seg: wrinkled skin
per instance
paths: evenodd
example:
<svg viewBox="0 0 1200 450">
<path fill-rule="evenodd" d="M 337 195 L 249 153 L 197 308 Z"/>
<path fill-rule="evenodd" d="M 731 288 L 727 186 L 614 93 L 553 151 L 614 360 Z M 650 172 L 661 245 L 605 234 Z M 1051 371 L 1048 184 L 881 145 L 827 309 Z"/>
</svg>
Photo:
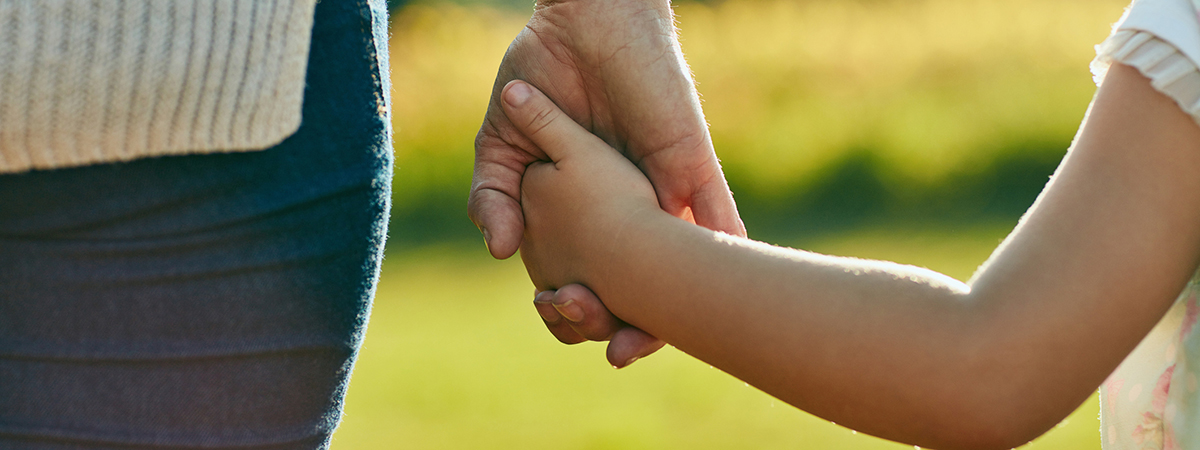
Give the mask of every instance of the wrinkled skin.
<svg viewBox="0 0 1200 450">
<path fill-rule="evenodd" d="M 509 121 L 500 104 L 502 87 L 515 78 L 526 81 L 540 89 L 574 120 L 624 154 L 651 180 L 661 209 L 708 228 L 742 236 L 746 235 L 714 151 L 691 76 L 678 43 L 669 3 L 664 0 L 563 0 L 539 2 L 531 19 L 510 46 L 500 66 L 485 119 L 476 139 L 476 160 L 469 202 L 469 217 L 482 230 L 490 252 L 496 258 L 511 257 L 521 244 L 524 224 L 520 202 L 520 181 L 529 164 L 550 159 Z M 580 285 L 571 285 L 563 295 L 551 293 L 534 303 L 552 333 L 565 343 L 611 339 L 608 358 L 616 367 L 658 349 L 663 343 L 613 317 L 595 295 Z M 581 316 L 566 313 L 578 322 L 562 316 L 571 303 L 587 313 Z M 557 290 L 565 286 L 536 286 L 541 291 Z"/>
</svg>

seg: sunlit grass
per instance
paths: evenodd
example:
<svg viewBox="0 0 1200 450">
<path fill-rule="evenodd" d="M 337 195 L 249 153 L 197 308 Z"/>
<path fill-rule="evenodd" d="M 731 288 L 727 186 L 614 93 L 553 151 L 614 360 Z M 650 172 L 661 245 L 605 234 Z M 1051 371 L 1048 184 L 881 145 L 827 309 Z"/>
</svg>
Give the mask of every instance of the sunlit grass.
<svg viewBox="0 0 1200 450">
<path fill-rule="evenodd" d="M 398 212 L 403 212 L 406 206 L 423 201 L 430 193 L 449 188 L 461 190 L 464 199 L 470 177 L 473 158 L 473 139 L 483 119 L 496 71 L 508 44 L 522 28 L 528 16 L 513 11 L 443 5 L 434 7 L 414 6 L 402 9 L 392 22 L 390 46 L 397 177 L 394 192 Z"/>
<path fill-rule="evenodd" d="M 802 187 L 807 177 L 848 150 L 865 149 L 874 152 L 907 179 L 934 180 L 964 164 L 984 162 L 1016 141 L 1068 139 L 1077 127 L 1094 87 L 1087 69 L 1095 44 L 1103 39 L 1125 3 L 1117 1 L 884 0 L 880 1 L 761 1 L 728 2 L 716 7 L 689 5 L 678 8 L 684 48 L 696 74 L 719 155 L 734 171 L 755 175 L 744 183 L 769 195 L 771 191 Z"/>
<path fill-rule="evenodd" d="M 429 248 L 413 253 L 388 255 L 365 346 L 350 387 L 345 422 L 335 436 L 334 449 L 825 449 L 912 449 L 849 431 L 788 406 L 699 361 L 670 348 L 620 371 L 609 368 L 600 345 L 562 346 L 545 331 L 531 304 L 532 289 L 518 260 L 495 262 L 480 248 Z M 965 280 L 1001 239 L 1011 224 L 964 229 L 914 230 L 876 229 L 808 241 L 804 247 L 829 253 L 896 260 L 928 267 Z M 1099 448 L 1097 406 L 1094 397 L 1057 429 L 1035 442 L 1030 449 L 1079 450 Z"/>
<path fill-rule="evenodd" d="M 815 1 L 763 0 L 711 4 L 683 3 L 676 7 L 685 51 L 696 76 L 719 156 L 740 188 L 739 196 L 773 196 L 805 189 L 817 172 L 851 151 L 875 153 L 893 172 L 892 183 L 936 183 L 952 172 L 990 162 L 998 152 L 1012 151 L 1030 142 L 1068 143 L 1095 89 L 1086 66 L 1126 2 L 1119 0 L 923 0 Z M 473 154 L 472 139 L 482 120 L 497 67 L 508 44 L 527 20 L 529 12 L 437 4 L 409 6 L 396 15 L 391 37 L 398 177 L 396 181 L 397 213 L 434 198 L 444 202 L 449 191 L 465 200 Z"/>
</svg>

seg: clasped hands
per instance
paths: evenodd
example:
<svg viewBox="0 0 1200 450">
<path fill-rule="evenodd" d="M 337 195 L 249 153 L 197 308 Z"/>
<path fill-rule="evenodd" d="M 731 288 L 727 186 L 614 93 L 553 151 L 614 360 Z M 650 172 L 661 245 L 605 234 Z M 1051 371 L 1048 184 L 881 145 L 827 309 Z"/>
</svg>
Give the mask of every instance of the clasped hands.
<svg viewBox="0 0 1200 450">
<path fill-rule="evenodd" d="M 657 209 L 708 228 L 742 236 L 746 235 L 714 151 L 695 88 L 678 42 L 668 0 L 539 0 L 531 19 L 510 46 L 500 66 L 485 119 L 476 139 L 475 169 L 469 200 L 469 216 L 482 232 L 492 256 L 503 259 L 520 250 L 537 291 L 534 304 L 551 333 L 563 343 L 608 340 L 607 359 L 620 368 L 661 348 L 664 342 L 614 316 L 587 286 L 587 280 L 603 272 L 603 247 L 619 237 L 620 225 L 648 209 Z"/>
</svg>

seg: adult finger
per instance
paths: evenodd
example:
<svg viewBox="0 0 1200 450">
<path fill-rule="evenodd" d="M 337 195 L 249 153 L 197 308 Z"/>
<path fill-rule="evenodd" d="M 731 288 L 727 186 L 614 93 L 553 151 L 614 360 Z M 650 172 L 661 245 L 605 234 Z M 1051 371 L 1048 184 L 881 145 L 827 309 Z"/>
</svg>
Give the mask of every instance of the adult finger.
<svg viewBox="0 0 1200 450">
<path fill-rule="evenodd" d="M 581 126 L 563 112 L 549 98 L 529 84 L 519 80 L 513 80 L 507 84 L 501 94 L 505 113 L 511 123 L 554 161 L 560 161 L 587 143 L 599 144 L 608 147 L 604 142 Z"/>
<path fill-rule="evenodd" d="M 712 230 L 719 231 L 745 238 L 747 234 L 744 224 L 741 219 L 731 192 L 723 177 L 711 182 L 703 184 L 697 191 L 693 193 L 690 207 L 696 224 Z"/>
<path fill-rule="evenodd" d="M 654 153 L 643 159 L 639 165 L 653 185 L 661 207 L 668 213 L 709 229 L 744 237 L 746 233 L 731 192 L 725 179 L 720 166 L 707 140 L 701 144 L 684 146 L 672 151 Z M 697 157 L 698 153 L 706 156 Z"/>
<path fill-rule="evenodd" d="M 542 291 L 535 296 L 534 303 L 536 310 L 544 322 L 548 330 L 561 342 L 565 344 L 576 344 L 588 340 L 577 333 L 572 329 L 571 324 L 558 313 L 551 301 L 555 291 Z"/>
<path fill-rule="evenodd" d="M 607 360 L 615 367 L 622 368 L 641 358 L 653 353 L 664 346 L 664 342 L 637 328 L 628 325 L 613 315 L 590 289 L 578 284 L 572 284 L 560 288 L 553 297 L 554 308 L 565 320 L 569 321 L 576 333 L 592 341 L 610 340 L 606 353 Z"/>
<path fill-rule="evenodd" d="M 552 299 L 553 305 L 557 312 L 569 322 L 576 333 L 590 340 L 597 341 L 607 340 L 626 325 L 606 308 L 600 300 L 590 289 L 578 284 L 569 284 L 558 289 Z"/>
<path fill-rule="evenodd" d="M 628 366 L 637 360 L 653 353 L 664 346 L 665 342 L 635 327 L 627 326 L 617 331 L 612 337 L 606 350 L 606 357 L 610 364 L 619 369 Z"/>
<path fill-rule="evenodd" d="M 491 122 L 485 121 L 475 140 L 476 156 L 468 204 L 468 215 L 484 236 L 490 252 L 495 258 L 504 259 L 513 255 L 520 245 L 524 228 L 523 214 L 519 202 L 522 177 L 529 163 L 536 160 L 536 156 L 519 147 L 502 137 Z"/>
<path fill-rule="evenodd" d="M 519 247 L 521 243 L 524 224 L 524 219 L 520 204 L 513 198 L 499 191 L 492 189 L 480 189 L 472 192 L 468 201 L 468 215 L 480 230 L 483 235 L 489 251 L 494 258 L 505 259 L 513 255 Z"/>
</svg>

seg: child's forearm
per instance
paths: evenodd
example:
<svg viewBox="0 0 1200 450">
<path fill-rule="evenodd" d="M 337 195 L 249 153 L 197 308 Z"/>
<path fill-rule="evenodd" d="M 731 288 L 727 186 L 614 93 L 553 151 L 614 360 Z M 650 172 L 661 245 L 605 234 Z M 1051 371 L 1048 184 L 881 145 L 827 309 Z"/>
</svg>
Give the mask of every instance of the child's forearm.
<svg viewBox="0 0 1200 450">
<path fill-rule="evenodd" d="M 967 285 L 931 271 L 897 264 L 833 257 L 782 248 L 712 232 L 661 213 L 648 213 L 630 222 L 610 251 L 589 264 L 599 276 L 586 281 L 617 316 L 791 404 L 831 420 L 876 435 L 937 448 L 955 448 L 994 443 L 1007 449 L 1043 432 L 1043 422 L 1052 425 L 1083 401 L 1099 381 L 1081 389 L 1059 389 L 1057 376 L 1031 377 L 1027 374 L 1053 372 L 1054 367 L 1028 367 L 1052 362 L 1020 353 L 1025 345 L 1019 330 L 996 330 L 1000 322 L 988 305 L 973 297 Z M 1054 408 L 1028 409 L 1029 399 L 1039 397 Z"/>
<path fill-rule="evenodd" d="M 912 442 L 924 441 L 923 433 L 913 434 L 913 427 L 960 429 L 964 420 L 984 425 L 992 421 L 953 412 L 955 402 L 994 402 L 991 393 L 977 389 L 979 379 L 960 379 L 991 375 L 971 331 L 977 319 L 966 285 L 929 271 L 900 265 L 836 258 L 776 247 L 712 232 L 661 213 L 628 226 L 610 253 L 590 263 L 600 277 L 586 282 L 617 316 L 791 404 L 831 420 L 881 436 Z"/>
</svg>

